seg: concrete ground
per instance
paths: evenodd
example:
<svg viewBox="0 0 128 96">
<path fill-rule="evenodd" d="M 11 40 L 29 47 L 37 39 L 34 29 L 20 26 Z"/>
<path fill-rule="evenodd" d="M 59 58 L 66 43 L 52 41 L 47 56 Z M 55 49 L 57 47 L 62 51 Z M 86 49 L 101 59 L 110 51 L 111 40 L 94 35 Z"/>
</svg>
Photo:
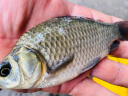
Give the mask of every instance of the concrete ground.
<svg viewBox="0 0 128 96">
<path fill-rule="evenodd" d="M 121 18 L 125 20 L 128 20 L 128 0 L 67 0 L 73 2 L 80 5 L 94 9 L 109 15 L 115 16 Z"/>
<path fill-rule="evenodd" d="M 128 0 L 68 0 L 70 1 L 78 4 L 84 6 L 91 8 L 92 8 L 99 11 L 109 15 L 115 16 L 123 19 L 128 20 L 128 10 L 127 12 L 128 8 Z M 0 90 L 0 96 L 69 96 L 67 95 L 55 95 L 47 93 L 42 92 L 28 93 L 18 93 L 6 90 L 2 90 L 1 92 Z"/>
</svg>

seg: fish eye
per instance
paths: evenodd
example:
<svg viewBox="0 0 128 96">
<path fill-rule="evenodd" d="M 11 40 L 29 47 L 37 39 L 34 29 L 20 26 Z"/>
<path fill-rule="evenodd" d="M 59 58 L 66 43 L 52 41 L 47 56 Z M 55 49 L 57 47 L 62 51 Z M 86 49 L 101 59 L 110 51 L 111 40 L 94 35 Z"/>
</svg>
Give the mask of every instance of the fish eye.
<svg viewBox="0 0 128 96">
<path fill-rule="evenodd" d="M 4 62 L 3 62 L 0 69 L 0 75 L 1 77 L 5 77 L 9 75 L 11 71 L 11 67 L 10 63 L 6 62 L 8 63 Z"/>
</svg>

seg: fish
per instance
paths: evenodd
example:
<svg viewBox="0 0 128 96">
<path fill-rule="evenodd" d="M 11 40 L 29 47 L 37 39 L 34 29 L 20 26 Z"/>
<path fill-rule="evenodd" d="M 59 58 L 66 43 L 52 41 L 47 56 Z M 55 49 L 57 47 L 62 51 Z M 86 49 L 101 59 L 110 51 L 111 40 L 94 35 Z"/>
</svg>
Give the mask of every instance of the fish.
<svg viewBox="0 0 128 96">
<path fill-rule="evenodd" d="M 0 88 L 3 89 L 28 89 L 41 88 L 50 87 L 54 86 L 59 85 L 65 82 L 73 79 L 84 72 L 85 72 L 97 65 L 99 61 L 103 59 L 108 54 L 113 51 L 117 49 L 119 45 L 121 40 L 128 40 L 128 21 L 122 21 L 111 24 L 102 22 L 87 18 L 75 16 L 66 16 L 62 17 L 57 17 L 41 23 L 32 28 L 23 34 L 17 42 L 10 52 L 0 64 Z"/>
</svg>

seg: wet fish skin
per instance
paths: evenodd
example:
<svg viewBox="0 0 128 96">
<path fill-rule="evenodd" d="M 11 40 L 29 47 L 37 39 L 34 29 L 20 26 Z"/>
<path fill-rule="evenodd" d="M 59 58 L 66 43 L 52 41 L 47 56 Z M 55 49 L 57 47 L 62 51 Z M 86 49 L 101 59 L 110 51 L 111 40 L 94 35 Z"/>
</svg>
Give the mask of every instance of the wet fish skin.
<svg viewBox="0 0 128 96">
<path fill-rule="evenodd" d="M 10 79 L 10 75 L 3 80 L 1 76 L 0 79 L 0 87 L 3 88 L 27 89 L 28 88 L 41 88 L 55 86 L 72 79 L 79 75 L 80 74 L 88 70 L 98 63 L 98 61 L 105 57 L 111 50 L 111 46 L 114 41 L 119 39 L 123 37 L 122 36 L 119 31 L 119 25 L 118 23 L 110 24 L 102 23 L 97 21 L 89 20 L 84 18 L 76 17 L 58 17 L 60 18 L 55 18 L 48 21 L 42 23 L 36 26 L 25 33 L 18 41 L 15 46 L 10 53 L 5 59 L 3 62 L 9 62 L 12 67 L 14 63 L 18 65 L 15 69 L 14 67 L 10 70 L 16 70 L 17 74 L 18 77 L 19 75 L 19 79 L 15 81 L 18 84 L 12 86 L 11 83 L 5 85 L 1 84 L 4 82 L 7 83 L 13 81 L 14 74 L 13 74 Z M 10 81 L 5 81 L 8 80 Z"/>
</svg>

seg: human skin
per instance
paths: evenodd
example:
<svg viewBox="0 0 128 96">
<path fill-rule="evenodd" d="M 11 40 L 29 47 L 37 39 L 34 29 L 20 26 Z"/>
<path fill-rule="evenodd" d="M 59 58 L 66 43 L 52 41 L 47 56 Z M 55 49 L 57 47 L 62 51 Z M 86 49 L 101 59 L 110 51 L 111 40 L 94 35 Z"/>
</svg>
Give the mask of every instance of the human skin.
<svg viewBox="0 0 128 96">
<path fill-rule="evenodd" d="M 89 8 L 83 7 L 72 3 L 65 0 L 0 0 L 0 62 L 6 56 L 15 44 L 16 42 L 22 34 L 34 26 L 42 22 L 58 16 L 81 16 L 89 18 L 93 18 L 95 20 L 108 23 L 112 23 L 117 22 L 123 20 L 112 16 L 109 16 Z M 48 92 L 55 93 L 65 93 L 76 96 L 118 96 L 118 95 L 112 92 L 96 83 L 91 79 L 86 77 L 88 73 L 89 75 L 89 73 L 93 76 L 101 79 L 113 84 L 121 86 L 128 87 L 128 66 L 123 64 L 112 61 L 106 58 L 104 58 L 96 67 L 82 74 L 76 78 L 70 81 L 64 83 L 60 85 L 53 87 L 40 89 L 20 90 L 16 90 L 14 91 L 23 92 L 46 91 Z M 112 53 L 112 55 L 123 58 L 128 58 L 128 42 L 126 41 L 121 41 L 121 42 L 118 49 Z"/>
</svg>

